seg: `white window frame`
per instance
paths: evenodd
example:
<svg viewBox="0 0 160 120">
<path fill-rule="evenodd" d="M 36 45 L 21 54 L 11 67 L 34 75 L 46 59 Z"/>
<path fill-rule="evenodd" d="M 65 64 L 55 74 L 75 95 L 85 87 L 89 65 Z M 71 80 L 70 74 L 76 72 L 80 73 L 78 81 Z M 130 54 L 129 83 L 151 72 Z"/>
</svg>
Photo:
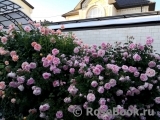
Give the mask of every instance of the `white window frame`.
<svg viewBox="0 0 160 120">
<path fill-rule="evenodd" d="M 98 6 L 93 6 L 95 7 L 91 7 L 88 11 L 86 17 L 87 18 L 91 18 L 100 17 L 104 17 L 105 16 L 105 12 L 103 8 Z"/>
</svg>

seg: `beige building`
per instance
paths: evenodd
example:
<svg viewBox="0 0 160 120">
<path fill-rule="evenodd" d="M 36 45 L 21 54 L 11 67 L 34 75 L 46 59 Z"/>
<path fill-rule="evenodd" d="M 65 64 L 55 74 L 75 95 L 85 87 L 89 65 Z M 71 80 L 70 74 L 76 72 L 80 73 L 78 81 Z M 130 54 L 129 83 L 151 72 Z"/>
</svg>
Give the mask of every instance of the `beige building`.
<svg viewBox="0 0 160 120">
<path fill-rule="evenodd" d="M 17 4 L 22 7 L 21 10 L 23 12 L 30 17 L 31 17 L 32 12 L 34 8 L 34 7 L 25 0 L 10 0 L 13 2 Z"/>
<path fill-rule="evenodd" d="M 74 9 L 62 15 L 62 17 L 65 17 L 67 21 L 68 20 L 84 19 L 88 18 L 101 17 L 109 16 L 120 15 L 126 14 L 139 13 L 144 12 L 155 11 L 155 4 L 157 3 L 150 1 L 152 0 L 80 0 L 80 1 Z"/>
</svg>

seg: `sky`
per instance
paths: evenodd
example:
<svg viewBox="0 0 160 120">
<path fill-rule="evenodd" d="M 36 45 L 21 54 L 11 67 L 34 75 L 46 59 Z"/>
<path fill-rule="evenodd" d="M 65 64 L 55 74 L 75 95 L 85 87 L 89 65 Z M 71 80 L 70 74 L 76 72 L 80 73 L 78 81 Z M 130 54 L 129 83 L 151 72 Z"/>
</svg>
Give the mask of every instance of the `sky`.
<svg viewBox="0 0 160 120">
<path fill-rule="evenodd" d="M 62 17 L 61 16 L 61 15 L 69 11 L 74 9 L 74 7 L 78 4 L 80 0 L 27 0 L 33 7 L 34 5 L 33 13 L 32 11 L 31 19 L 35 21 L 36 19 L 36 21 L 43 20 L 41 21 L 46 20 L 55 22 L 60 21 L 62 21 L 66 19 Z M 160 0 L 153 0 L 156 2 L 156 6 L 155 10 L 157 11 L 159 10 L 160 12 Z"/>
</svg>

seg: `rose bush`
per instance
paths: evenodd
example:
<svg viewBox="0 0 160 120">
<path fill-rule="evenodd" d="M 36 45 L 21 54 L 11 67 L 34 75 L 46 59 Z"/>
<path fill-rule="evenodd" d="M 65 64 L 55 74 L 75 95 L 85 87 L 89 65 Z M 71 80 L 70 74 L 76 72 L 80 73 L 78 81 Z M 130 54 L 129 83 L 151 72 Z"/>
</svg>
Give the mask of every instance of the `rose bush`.
<svg viewBox="0 0 160 120">
<path fill-rule="evenodd" d="M 47 27 L 42 26 L 38 23 L 31 23 L 37 28 L 32 31 L 28 25 L 22 31 L 15 31 L 13 25 L 10 25 L 8 32 L 1 31 L 0 33 L 1 39 L 0 58 L 0 81 L 1 110 L 2 116 L 7 120 L 20 120 L 24 119 L 31 120 L 38 120 L 42 119 L 51 120 L 57 119 L 74 120 L 98 119 L 105 120 L 123 120 L 127 119 L 136 120 L 134 119 L 141 120 L 150 119 L 159 120 L 160 116 L 160 67 L 160 55 L 155 53 L 152 46 L 153 40 L 151 37 L 147 37 L 146 43 L 145 45 L 134 43 L 130 40 L 123 44 L 117 41 L 114 46 L 108 43 L 102 43 L 100 47 L 95 45 L 91 46 L 86 45 L 73 34 L 69 33 L 63 33 L 60 29 L 56 31 L 48 29 Z M 120 112 L 124 110 L 133 110 L 135 108 L 141 111 L 144 109 L 153 109 L 155 113 L 152 117 L 148 113 L 144 116 L 122 115 L 116 115 L 99 113 L 97 116 L 86 116 L 86 108 L 98 109 L 102 111 L 105 111 L 109 109 L 117 108 Z M 75 117 L 73 113 L 75 109 L 81 109 L 84 113 L 79 117 Z"/>
</svg>

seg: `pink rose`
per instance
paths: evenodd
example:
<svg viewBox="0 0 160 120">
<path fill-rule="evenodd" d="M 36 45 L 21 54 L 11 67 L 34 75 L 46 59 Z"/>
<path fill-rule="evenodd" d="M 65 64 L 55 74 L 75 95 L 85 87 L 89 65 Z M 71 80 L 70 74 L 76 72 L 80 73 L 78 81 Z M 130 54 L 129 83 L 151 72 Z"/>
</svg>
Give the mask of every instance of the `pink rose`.
<svg viewBox="0 0 160 120">
<path fill-rule="evenodd" d="M 35 80 L 33 78 L 29 78 L 31 79 L 28 79 L 26 84 L 29 85 L 31 85 L 35 83 Z"/>
<path fill-rule="evenodd" d="M 106 103 L 106 102 L 105 98 L 100 98 L 99 103 L 101 105 L 105 105 Z"/>
<path fill-rule="evenodd" d="M 41 112 L 45 112 L 45 111 L 49 110 L 50 107 L 48 103 L 47 103 L 43 105 L 40 105 L 39 109 Z"/>
<path fill-rule="evenodd" d="M 149 37 L 147 37 L 146 44 L 147 45 L 151 45 L 153 42 L 154 41 L 153 38 Z"/>
<path fill-rule="evenodd" d="M 95 75 L 99 75 L 101 72 L 101 70 L 97 67 L 96 66 L 93 70 L 93 72 Z"/>
<path fill-rule="evenodd" d="M 148 64 L 149 67 L 155 67 L 156 65 L 157 64 L 153 61 L 150 61 Z"/>
<path fill-rule="evenodd" d="M 15 97 L 14 99 L 13 97 L 11 100 L 11 103 L 15 103 L 16 101 Z"/>
<path fill-rule="evenodd" d="M 36 95 L 40 95 L 41 93 L 41 88 L 39 87 L 35 87 L 33 91 L 33 94 Z"/>
<path fill-rule="evenodd" d="M 71 101 L 71 99 L 72 98 L 68 97 L 64 99 L 65 104 L 66 103 L 70 103 Z"/>
<path fill-rule="evenodd" d="M 95 88 L 95 86 L 96 88 L 98 84 L 97 81 L 92 81 L 91 86 Z"/>
<path fill-rule="evenodd" d="M 60 64 L 60 59 L 58 57 L 54 57 L 53 60 L 52 60 L 54 65 L 56 65 L 56 66 Z"/>
<path fill-rule="evenodd" d="M 51 75 L 51 73 L 48 73 L 46 72 L 42 74 L 43 78 L 45 79 L 49 79 Z"/>
<path fill-rule="evenodd" d="M 133 43 L 131 43 L 129 46 L 130 49 L 133 49 L 137 46 Z"/>
<path fill-rule="evenodd" d="M 26 32 L 30 32 L 31 30 L 32 29 L 28 26 L 25 26 L 24 29 Z"/>
<path fill-rule="evenodd" d="M 134 76 L 137 77 L 138 77 L 140 73 L 136 71 L 135 73 L 134 71 Z"/>
<path fill-rule="evenodd" d="M 123 55 L 124 57 L 128 57 L 128 52 L 124 52 Z"/>
<path fill-rule="evenodd" d="M 141 57 L 137 54 L 136 53 L 133 57 L 134 61 L 140 61 L 141 59 Z"/>
<path fill-rule="evenodd" d="M 56 114 L 56 118 L 59 118 L 57 119 L 63 118 L 63 112 L 61 111 L 57 111 Z"/>
<path fill-rule="evenodd" d="M 105 89 L 108 90 L 111 88 L 111 84 L 110 83 L 106 83 L 104 86 Z"/>
<path fill-rule="evenodd" d="M 11 51 L 10 54 L 11 57 L 13 57 L 13 55 L 17 55 L 16 51 Z"/>
<path fill-rule="evenodd" d="M 7 37 L 1 37 L 1 42 L 4 44 L 6 44 L 8 40 Z"/>
<path fill-rule="evenodd" d="M 5 83 L 6 82 L 2 81 L 0 83 L 0 90 L 4 90 L 6 87 Z"/>
<path fill-rule="evenodd" d="M 102 94 L 103 92 L 104 94 L 104 87 L 103 86 L 99 86 L 98 88 L 98 92 Z"/>
<path fill-rule="evenodd" d="M 142 73 L 140 76 L 140 79 L 143 81 L 147 81 L 148 79 L 147 75 Z"/>
<path fill-rule="evenodd" d="M 70 70 L 69 70 L 71 74 L 74 74 L 75 70 L 74 68 L 70 68 Z"/>
<path fill-rule="evenodd" d="M 13 55 L 12 58 L 12 60 L 16 62 L 17 60 L 18 62 L 19 56 L 17 55 Z"/>
<path fill-rule="evenodd" d="M 55 57 L 59 52 L 59 50 L 55 48 L 55 49 L 52 50 L 52 53 Z"/>
<path fill-rule="evenodd" d="M 71 95 L 75 95 L 78 91 L 78 90 L 74 85 L 70 85 L 68 89 L 68 91 Z"/>
<path fill-rule="evenodd" d="M 36 42 L 32 42 L 31 45 L 33 48 L 37 43 Z"/>
<path fill-rule="evenodd" d="M 77 47 L 75 48 L 74 49 L 74 53 L 76 53 L 76 54 L 79 52 L 79 48 Z"/>
<path fill-rule="evenodd" d="M 30 64 L 30 68 L 33 69 L 37 68 L 36 67 L 36 63 L 32 62 Z"/>
<path fill-rule="evenodd" d="M 123 95 L 123 91 L 122 90 L 118 90 L 116 93 L 117 96 L 119 96 Z"/>
<path fill-rule="evenodd" d="M 34 50 L 39 51 L 40 51 L 42 47 L 41 46 L 40 44 L 35 44 L 34 46 Z"/>
<path fill-rule="evenodd" d="M 100 105 L 99 110 L 101 111 L 99 112 L 103 112 L 102 113 L 107 111 L 108 107 L 107 105 Z"/>
<path fill-rule="evenodd" d="M 18 83 L 22 84 L 26 81 L 25 80 L 24 76 L 19 76 L 21 77 L 17 77 L 17 79 Z"/>
<path fill-rule="evenodd" d="M 128 66 L 124 65 L 122 67 L 123 71 L 127 72 L 128 70 Z"/>
<path fill-rule="evenodd" d="M 135 67 L 129 66 L 129 72 L 132 73 L 136 72 L 137 70 L 137 68 Z"/>
<path fill-rule="evenodd" d="M 61 86 L 60 85 L 59 80 L 55 80 L 54 82 L 53 80 L 53 87 Z"/>
<path fill-rule="evenodd" d="M 114 79 L 110 79 L 109 83 L 111 86 L 112 87 L 116 86 L 116 80 Z"/>
<path fill-rule="evenodd" d="M 87 96 L 87 98 L 88 102 L 92 102 L 96 100 L 94 99 L 96 99 L 94 94 L 93 93 L 89 93 Z"/>
<path fill-rule="evenodd" d="M 156 73 L 154 69 L 147 68 L 146 73 L 147 76 L 150 77 L 154 77 Z"/>
<path fill-rule="evenodd" d="M 160 104 L 160 97 L 157 97 L 154 99 L 155 103 Z"/>
<path fill-rule="evenodd" d="M 103 57 L 105 54 L 105 50 L 100 50 L 102 49 L 98 50 L 98 55 L 99 57 Z"/>
</svg>

